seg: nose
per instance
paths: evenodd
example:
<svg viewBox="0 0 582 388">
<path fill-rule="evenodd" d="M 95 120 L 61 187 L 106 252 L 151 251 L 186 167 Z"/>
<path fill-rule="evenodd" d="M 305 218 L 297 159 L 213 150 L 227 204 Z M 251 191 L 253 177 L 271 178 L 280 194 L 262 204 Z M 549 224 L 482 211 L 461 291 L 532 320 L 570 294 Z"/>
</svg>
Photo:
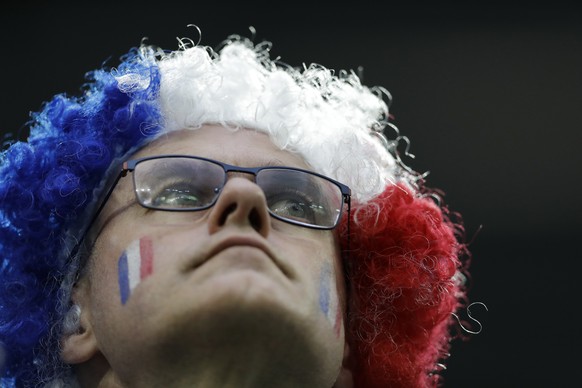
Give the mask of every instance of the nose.
<svg viewBox="0 0 582 388">
<path fill-rule="evenodd" d="M 231 226 L 242 228 L 252 227 L 257 232 L 266 238 L 270 232 L 271 224 L 271 220 L 268 211 L 266 198 L 262 189 L 253 182 L 247 179 L 240 177 L 232 177 L 227 182 L 223 188 L 217 201 L 210 211 L 208 225 L 210 235 L 215 233 L 226 227 Z"/>
</svg>

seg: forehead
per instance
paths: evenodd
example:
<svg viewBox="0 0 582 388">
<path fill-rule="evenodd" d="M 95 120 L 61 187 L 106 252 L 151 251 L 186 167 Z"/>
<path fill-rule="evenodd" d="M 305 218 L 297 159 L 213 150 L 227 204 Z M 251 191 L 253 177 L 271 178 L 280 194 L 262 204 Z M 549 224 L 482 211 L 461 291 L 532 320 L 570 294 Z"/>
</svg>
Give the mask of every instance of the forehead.
<svg viewBox="0 0 582 388">
<path fill-rule="evenodd" d="M 267 134 L 250 129 L 232 129 L 217 125 L 204 125 L 199 128 L 173 131 L 163 135 L 136 153 L 132 158 L 168 154 L 179 154 L 205 157 L 240 166 L 251 167 L 271 165 L 282 165 L 309 169 L 309 165 L 299 155 L 286 150 L 282 150 L 273 143 Z"/>
</svg>

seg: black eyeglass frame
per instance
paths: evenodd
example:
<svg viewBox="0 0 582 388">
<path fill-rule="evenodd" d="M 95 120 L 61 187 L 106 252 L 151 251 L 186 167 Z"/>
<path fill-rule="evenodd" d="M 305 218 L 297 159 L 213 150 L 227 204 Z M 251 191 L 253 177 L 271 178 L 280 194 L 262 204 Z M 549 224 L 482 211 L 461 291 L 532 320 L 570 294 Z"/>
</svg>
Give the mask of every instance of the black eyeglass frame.
<svg viewBox="0 0 582 388">
<path fill-rule="evenodd" d="M 237 172 L 251 174 L 255 177 L 255 182 L 258 173 L 263 170 L 287 170 L 303 172 L 326 180 L 339 188 L 343 199 L 343 203 L 347 204 L 349 217 L 351 210 L 351 189 L 346 185 L 324 175 L 304 169 L 294 167 L 282 166 L 242 167 L 229 164 L 207 158 L 190 155 L 174 154 L 163 154 L 128 160 L 122 163 L 122 168 L 117 175 L 81 236 L 69 255 L 68 262 L 77 254 L 89 231 L 105 206 L 121 178 L 127 176 L 128 172 L 133 172 L 138 164 L 145 161 L 154 159 L 175 158 L 185 158 L 201 160 L 221 166 L 223 169 L 226 177 L 229 172 Z M 270 215 L 275 218 L 287 223 L 313 229 L 326 230 L 331 230 L 337 227 L 341 219 L 342 207 L 334 226 L 321 226 L 304 223 L 279 216 L 268 209 Z M 214 206 L 220 195 L 218 194 L 216 197 L 209 205 L 195 209 L 169 208 L 166 209 L 144 205 L 140 200 L 136 192 L 135 180 L 133 180 L 134 192 L 138 203 L 145 208 L 149 208 L 160 211 L 166 211 L 189 212 L 205 210 Z"/>
<path fill-rule="evenodd" d="M 259 172 L 266 170 L 278 170 L 297 171 L 323 179 L 338 187 L 342 196 L 342 203 L 350 205 L 351 191 L 349 187 L 324 175 L 300 168 L 283 166 L 242 167 L 233 165 L 207 158 L 190 155 L 170 154 L 168 155 L 158 155 L 129 160 L 123 163 L 122 173 L 124 177 L 129 172 L 133 172 L 138 164 L 145 161 L 158 159 L 175 158 L 179 158 L 200 160 L 220 166 L 224 170 L 225 178 L 222 188 L 226 182 L 228 173 L 235 172 L 250 174 L 254 175 L 256 183 L 256 178 Z M 269 210 L 269 214 L 275 218 L 288 223 L 315 229 L 322 229 L 326 230 L 333 229 L 337 226 L 341 218 L 341 208 L 338 218 L 332 226 L 324 226 L 305 223 L 282 217 Z M 214 206 L 220 194 L 217 194 L 213 201 L 207 205 L 195 208 L 161 208 L 147 205 L 139 201 L 139 197 L 136 192 L 140 205 L 146 208 L 163 211 L 169 211 L 188 212 L 205 210 Z M 134 191 L 137 187 L 134 176 Z"/>
</svg>

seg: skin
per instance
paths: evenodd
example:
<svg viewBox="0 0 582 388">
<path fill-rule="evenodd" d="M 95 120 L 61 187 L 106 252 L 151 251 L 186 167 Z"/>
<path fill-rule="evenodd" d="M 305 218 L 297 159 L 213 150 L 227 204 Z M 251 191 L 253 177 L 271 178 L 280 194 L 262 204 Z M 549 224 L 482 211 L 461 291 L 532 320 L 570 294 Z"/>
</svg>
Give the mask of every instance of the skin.
<svg viewBox="0 0 582 388">
<path fill-rule="evenodd" d="M 345 312 L 345 294 L 337 232 L 311 229 L 285 223 L 268 216 L 264 193 L 247 174 L 231 174 L 215 206 L 204 211 L 179 213 L 147 210 L 135 202 L 131 173 L 119 182 L 96 225 L 98 233 L 86 273 L 74 290 L 73 301 L 81 307 L 81 331 L 63 339 L 62 359 L 73 365 L 78 379 L 83 387 L 260 387 L 351 387 L 351 378 L 347 367 L 348 347 L 345 341 L 343 319 L 339 322 L 329 319 L 329 311 L 322 311 L 322 289 L 331 290 L 328 297 Z M 246 129 L 232 131 L 219 126 L 206 125 L 198 129 L 174 132 L 155 141 L 138 152 L 134 157 L 164 154 L 188 154 L 206 157 L 241 166 L 282 165 L 310 169 L 298 155 L 278 149 L 265 134 Z M 118 277 L 118 258 L 130 244 L 141 238 L 151 239 L 153 252 L 153 272 L 135 287 L 125 304 L 121 304 Z"/>
</svg>

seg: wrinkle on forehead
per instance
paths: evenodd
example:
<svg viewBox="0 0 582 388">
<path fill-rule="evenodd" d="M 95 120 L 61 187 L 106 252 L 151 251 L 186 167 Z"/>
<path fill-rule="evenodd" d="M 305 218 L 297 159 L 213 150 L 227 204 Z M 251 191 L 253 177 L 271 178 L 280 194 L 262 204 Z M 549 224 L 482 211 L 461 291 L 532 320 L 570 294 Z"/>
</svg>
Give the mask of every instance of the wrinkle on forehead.
<svg viewBox="0 0 582 388">
<path fill-rule="evenodd" d="M 168 154 L 180 154 L 205 157 L 230 164 L 245 167 L 270 166 L 289 166 L 312 170 L 311 166 L 298 154 L 288 150 L 277 147 L 267 134 L 250 128 L 229 128 L 219 125 L 207 124 L 197 128 L 189 128 L 164 134 L 144 147 L 132 156 L 132 158 Z M 236 139 L 233 146 L 232 139 Z M 196 139 L 195 143 L 190 139 Z M 230 144 L 224 142 L 230 140 Z"/>
</svg>

